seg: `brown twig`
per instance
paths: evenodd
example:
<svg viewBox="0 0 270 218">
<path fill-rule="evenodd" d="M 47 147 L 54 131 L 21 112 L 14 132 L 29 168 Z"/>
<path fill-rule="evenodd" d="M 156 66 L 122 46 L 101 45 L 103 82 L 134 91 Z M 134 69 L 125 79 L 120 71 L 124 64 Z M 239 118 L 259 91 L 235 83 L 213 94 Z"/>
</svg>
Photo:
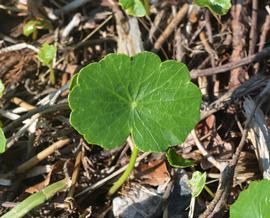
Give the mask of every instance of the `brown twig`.
<svg viewBox="0 0 270 218">
<path fill-rule="evenodd" d="M 219 213 L 224 208 L 226 204 L 227 198 L 229 194 L 232 183 L 233 178 L 235 169 L 237 163 L 241 152 L 245 144 L 245 142 L 250 124 L 256 109 L 256 105 L 252 111 L 247 121 L 242 135 L 241 140 L 233 157 L 229 165 L 226 166 L 224 170 L 221 174 L 220 183 L 217 191 L 214 198 L 208 206 L 207 208 L 201 216 L 200 214 L 200 218 L 208 218 L 213 217 Z"/>
<path fill-rule="evenodd" d="M 208 42 L 208 38 L 207 40 L 206 35 L 204 31 L 201 31 L 199 35 L 199 37 L 206 51 L 209 55 L 214 57 L 215 56 L 215 52 L 211 46 Z"/>
<path fill-rule="evenodd" d="M 270 47 L 266 47 L 266 48 L 262 50 L 262 51 L 252 55 L 244 58 L 240 60 L 236 61 L 223 65 L 217 67 L 209 68 L 201 70 L 193 70 L 190 72 L 191 76 L 192 79 L 199 78 L 197 77 L 204 76 L 208 76 L 217 74 L 232 70 L 233 69 L 255 62 L 261 61 L 261 60 L 270 56 Z"/>
<path fill-rule="evenodd" d="M 261 74 L 255 76 L 244 82 L 241 86 L 233 88 L 232 88 L 225 93 L 225 94 L 221 96 L 215 101 L 206 108 L 201 114 L 201 120 L 205 119 L 205 118 L 214 113 L 225 108 L 231 104 L 236 100 L 248 95 L 256 90 L 260 89 L 266 85 L 269 80 L 269 78 Z"/>
<path fill-rule="evenodd" d="M 28 111 L 35 109 L 36 107 L 32 105 L 17 97 L 13 97 L 11 100 L 11 102 L 27 110 Z"/>
<path fill-rule="evenodd" d="M 68 144 L 72 140 L 68 139 L 62 139 L 54 143 L 47 148 L 42 151 L 41 152 L 37 154 L 29 160 L 22 164 L 16 168 L 16 173 L 19 174 L 23 173 L 37 165 L 39 162 L 43 160 L 47 157 L 53 153 L 57 150 Z"/>
<path fill-rule="evenodd" d="M 225 206 L 226 206 L 226 202 L 229 195 L 234 176 L 235 168 L 239 159 L 242 150 L 245 144 L 245 143 L 250 126 L 251 123 L 256 110 L 267 98 L 270 94 L 270 81 L 268 81 L 267 85 L 257 98 L 253 108 L 252 109 L 247 120 L 243 131 L 242 134 L 241 140 L 232 159 L 227 167 L 226 166 L 223 172 L 222 172 L 219 186 L 214 198 L 202 215 L 200 215 L 200 218 L 208 218 L 217 216 L 220 212 L 222 212 Z"/>
<path fill-rule="evenodd" d="M 240 19 L 243 12 L 242 11 L 242 4 L 243 4 L 241 0 L 235 0 L 235 2 L 232 7 L 231 12 L 233 18 L 231 26 L 232 28 L 233 38 L 232 43 L 233 41 L 233 51 L 231 55 L 231 59 L 230 61 L 232 62 L 240 60 L 243 56 L 243 49 L 245 44 L 244 37 L 244 27 Z M 243 73 L 241 68 L 239 67 L 231 70 L 229 85 L 229 87 L 233 87 L 240 84 L 239 76 Z"/>
<path fill-rule="evenodd" d="M 206 157 L 209 162 L 213 164 L 213 166 L 215 166 L 221 173 L 223 170 L 224 166 L 213 157 L 204 147 L 201 143 L 199 139 L 196 134 L 195 130 L 191 130 L 193 131 L 191 133 L 194 139 L 195 143 L 199 150 L 201 152 L 204 157 Z"/>
<path fill-rule="evenodd" d="M 257 24 L 258 8 L 258 0 L 252 0 L 252 19 L 250 32 L 249 37 L 249 50 L 248 55 L 250 55 L 254 54 L 256 46 L 257 38 Z"/>
<path fill-rule="evenodd" d="M 189 4 L 185 3 L 180 9 L 176 15 L 173 19 L 165 29 L 163 33 L 161 34 L 157 40 L 154 45 L 153 51 L 155 51 L 159 50 L 162 46 L 163 44 L 173 31 L 179 24 L 182 21 L 186 14 L 188 10 L 189 6 Z"/>
<path fill-rule="evenodd" d="M 262 33 L 260 37 L 259 48 L 258 50 L 261 51 L 263 50 L 267 36 L 268 33 L 270 28 L 270 15 L 267 15 L 265 19 L 265 21 L 262 28 Z"/>
<path fill-rule="evenodd" d="M 72 198 L 73 196 L 75 191 L 75 187 L 79 173 L 79 171 L 81 163 L 82 155 L 82 151 L 80 150 L 77 155 L 76 157 L 74 169 L 72 175 L 71 182 L 71 186 L 67 196 L 67 198 Z"/>
<path fill-rule="evenodd" d="M 261 52 L 263 50 L 266 40 L 270 27 L 270 15 L 267 15 L 265 19 L 265 21 L 262 28 L 262 32 L 260 36 L 259 46 L 258 51 Z M 254 67 L 256 71 L 257 73 L 259 69 L 259 63 L 257 63 Z"/>
<path fill-rule="evenodd" d="M 211 46 L 208 42 L 207 38 L 206 37 L 205 31 L 202 30 L 199 35 L 199 37 L 205 49 L 209 55 L 211 62 L 212 67 L 215 67 L 215 56 L 216 56 L 215 52 Z M 207 96 L 209 97 L 208 89 L 207 89 L 209 82 L 207 79 L 207 77 L 203 77 L 201 78 L 202 79 L 198 78 L 198 83 L 202 92 L 203 96 Z"/>
<path fill-rule="evenodd" d="M 73 172 L 71 178 L 71 182 L 69 191 L 65 200 L 65 201 L 68 205 L 71 210 L 75 207 L 73 206 L 74 202 L 74 197 L 75 189 L 79 173 L 81 162 L 83 154 L 81 147 L 79 151 L 77 154 L 76 158 Z"/>
<path fill-rule="evenodd" d="M 184 49 L 182 45 L 182 40 L 183 36 L 182 38 L 181 28 L 177 28 L 175 32 L 174 38 L 175 40 L 175 56 L 176 60 L 181 62 L 181 60 L 182 62 L 185 54 Z"/>
<path fill-rule="evenodd" d="M 77 49 L 81 47 L 82 47 L 82 46 L 87 40 L 88 42 L 90 38 L 97 32 L 108 22 L 110 21 L 113 16 L 114 15 L 109 15 L 101 24 L 90 33 L 83 39 L 77 44 L 74 47 L 73 45 L 73 49 Z"/>
</svg>

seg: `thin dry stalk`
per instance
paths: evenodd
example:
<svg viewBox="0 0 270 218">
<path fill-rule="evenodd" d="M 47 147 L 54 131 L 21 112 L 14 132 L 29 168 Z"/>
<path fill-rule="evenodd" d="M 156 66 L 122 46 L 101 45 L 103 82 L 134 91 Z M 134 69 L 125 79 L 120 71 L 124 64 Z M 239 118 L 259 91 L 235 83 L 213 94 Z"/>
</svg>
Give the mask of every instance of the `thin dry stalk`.
<svg viewBox="0 0 270 218">
<path fill-rule="evenodd" d="M 82 155 L 82 151 L 80 150 L 77 155 L 76 158 L 75 164 L 71 179 L 71 184 L 70 189 L 68 193 L 67 198 L 73 198 L 75 190 L 75 188 L 77 181 L 79 173 L 81 163 Z"/>
<path fill-rule="evenodd" d="M 24 173 L 28 170 L 32 168 L 38 164 L 38 163 L 46 158 L 57 150 L 68 144 L 72 140 L 68 139 L 62 139 L 54 143 L 50 146 L 39 153 L 33 157 L 29 160 L 17 167 L 15 171 L 18 174 Z"/>
<path fill-rule="evenodd" d="M 256 46 L 257 38 L 257 25 L 258 9 L 258 0 L 252 0 L 252 17 L 251 28 L 249 38 L 249 53 L 247 54 L 251 55 L 254 54 Z"/>
<path fill-rule="evenodd" d="M 39 49 L 35 47 L 32 45 L 25 43 L 21 43 L 19 44 L 18 44 L 7 47 L 0 49 L 0 53 L 2 56 L 2 54 L 14 51 L 18 51 L 23 49 L 27 49 L 26 48 L 31 50 L 37 53 L 39 52 Z"/>
<path fill-rule="evenodd" d="M 200 215 L 200 218 L 206 218 L 219 217 L 221 212 L 223 211 L 226 206 L 226 204 L 228 197 L 229 196 L 232 184 L 236 166 L 238 162 L 242 150 L 243 150 L 250 126 L 257 108 L 258 107 L 263 103 L 264 103 L 270 94 L 270 82 L 268 82 L 266 86 L 262 91 L 257 98 L 255 103 L 250 111 L 249 116 L 246 121 L 245 125 L 240 142 L 232 159 L 229 164 L 224 169 L 221 174 L 221 176 L 217 192 L 216 193 L 214 198 L 208 206 L 204 213 Z"/>
<path fill-rule="evenodd" d="M 240 60 L 236 61 L 226 64 L 216 67 L 208 68 L 201 70 L 193 70 L 190 72 L 192 80 L 193 79 L 195 79 L 201 76 L 208 76 L 226 72 L 239 67 L 249 64 L 253 62 L 257 62 L 262 60 L 270 56 L 270 47 L 267 47 L 262 50 L 262 51 L 247 57 L 243 58 Z"/>
<path fill-rule="evenodd" d="M 188 12 L 189 4 L 185 3 L 180 9 L 176 15 L 166 28 L 164 31 L 157 40 L 154 45 L 154 50 L 159 50 L 162 46 L 163 44 L 171 34 L 174 30 L 179 24 L 183 19 L 187 13 Z"/>
<path fill-rule="evenodd" d="M 233 21 L 232 19 L 233 44 L 233 51 L 231 55 L 231 60 L 232 62 L 240 60 L 243 56 L 243 49 L 245 44 L 244 37 L 244 27 L 242 23 L 241 22 L 240 18 L 242 14 L 242 4 L 240 0 L 237 0 L 235 4 L 232 7 L 232 13 Z M 230 80 L 229 83 L 229 87 L 234 87 L 241 84 L 240 83 L 239 76 L 243 73 L 241 67 L 239 67 L 231 70 Z"/>
<path fill-rule="evenodd" d="M 258 51 L 261 52 L 263 50 L 266 40 L 270 27 L 270 15 L 267 15 L 265 19 L 265 21 L 262 28 L 262 32 L 260 36 L 259 46 Z M 257 73 L 259 69 L 259 63 L 256 63 L 254 67 L 255 68 L 255 72 Z"/>
<path fill-rule="evenodd" d="M 195 131 L 196 130 L 192 130 L 192 132 L 191 133 L 194 139 L 195 143 L 199 150 L 201 152 L 204 157 L 206 157 L 209 162 L 213 164 L 213 166 L 215 166 L 221 173 L 224 169 L 224 166 L 220 165 L 222 164 L 218 162 L 204 147 L 201 143 Z"/>
<path fill-rule="evenodd" d="M 27 110 L 28 111 L 35 109 L 36 107 L 32 105 L 17 97 L 13 97 L 11 100 L 11 102 Z"/>
</svg>

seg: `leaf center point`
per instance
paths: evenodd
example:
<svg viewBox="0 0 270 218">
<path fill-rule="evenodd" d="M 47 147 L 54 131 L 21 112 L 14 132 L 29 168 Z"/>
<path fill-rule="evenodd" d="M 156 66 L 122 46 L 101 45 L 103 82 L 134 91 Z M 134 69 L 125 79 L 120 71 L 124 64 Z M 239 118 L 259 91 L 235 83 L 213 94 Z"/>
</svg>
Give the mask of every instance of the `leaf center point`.
<svg viewBox="0 0 270 218">
<path fill-rule="evenodd" d="M 134 109 L 137 107 L 138 103 L 137 101 L 132 101 L 131 104 L 131 108 Z"/>
</svg>

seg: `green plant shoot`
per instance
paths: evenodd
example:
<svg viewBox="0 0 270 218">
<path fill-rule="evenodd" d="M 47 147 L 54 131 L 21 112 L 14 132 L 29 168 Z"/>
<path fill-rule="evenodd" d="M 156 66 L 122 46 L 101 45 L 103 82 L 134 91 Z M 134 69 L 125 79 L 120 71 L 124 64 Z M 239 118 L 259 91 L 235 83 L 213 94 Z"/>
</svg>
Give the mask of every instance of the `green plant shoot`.
<svg viewBox="0 0 270 218">
<path fill-rule="evenodd" d="M 53 61 L 56 56 L 56 54 L 57 50 L 55 46 L 44 43 L 46 44 L 43 44 L 39 51 L 38 56 L 37 56 L 39 61 L 44 65 L 48 67 L 50 71 L 50 82 L 53 86 L 55 83 L 55 73 L 53 67 Z"/>
<path fill-rule="evenodd" d="M 35 40 L 37 39 L 38 29 L 46 29 L 48 28 L 44 21 L 38 20 L 29 20 L 23 27 L 23 35 L 27 36 L 25 37 L 30 37 L 28 36 L 32 35 L 32 39 Z"/>
<path fill-rule="evenodd" d="M 205 187 L 206 181 L 206 172 L 202 173 L 198 171 L 194 171 L 196 172 L 193 172 L 192 177 L 189 181 L 189 184 L 192 191 L 192 196 L 190 204 L 189 217 L 193 217 L 195 209 L 195 201 L 196 197 L 198 197 L 202 191 L 206 186 Z"/>
<path fill-rule="evenodd" d="M 99 62 L 90 64 L 85 67 L 72 79 L 69 97 L 69 103 L 71 110 L 70 123 L 84 138 L 89 144 L 96 144 L 108 149 L 115 148 L 124 144 L 129 135 L 136 147 L 133 152 L 138 153 L 137 150 L 155 152 L 164 152 L 170 147 L 182 143 L 188 134 L 195 126 L 199 120 L 200 116 L 201 93 L 198 87 L 190 81 L 189 72 L 185 65 L 176 61 L 171 60 L 162 62 L 158 56 L 150 52 L 143 52 L 131 57 L 120 54 L 111 54 L 107 56 Z"/>
<path fill-rule="evenodd" d="M 203 189 L 205 185 L 206 181 L 206 175 L 205 171 L 204 173 L 198 172 L 200 171 L 195 171 L 192 175 L 192 177 L 190 181 L 189 182 L 192 192 L 192 197 L 196 198 L 197 197 L 199 196 Z"/>
</svg>

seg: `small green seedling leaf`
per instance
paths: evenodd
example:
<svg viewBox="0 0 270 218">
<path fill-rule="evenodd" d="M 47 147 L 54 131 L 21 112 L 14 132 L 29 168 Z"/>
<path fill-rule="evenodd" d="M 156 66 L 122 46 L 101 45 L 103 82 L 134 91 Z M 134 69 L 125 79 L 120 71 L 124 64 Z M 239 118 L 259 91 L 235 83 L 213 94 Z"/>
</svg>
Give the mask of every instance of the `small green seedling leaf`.
<svg viewBox="0 0 270 218">
<path fill-rule="evenodd" d="M 38 29 L 42 29 L 47 28 L 44 22 L 39 20 L 31 20 L 29 21 L 24 25 L 23 30 L 23 35 L 25 35 L 27 37 L 31 35 L 32 34 L 36 33 Z"/>
<path fill-rule="evenodd" d="M 108 149 L 117 147 L 122 145 L 130 134 L 134 143 L 140 150 L 145 151 L 160 152 L 165 151 L 171 146 L 179 144 L 183 142 L 188 134 L 195 126 L 199 120 L 200 116 L 201 93 L 198 87 L 190 81 L 189 72 L 186 65 L 173 60 L 162 62 L 158 56 L 150 52 L 142 52 L 133 57 L 129 57 L 121 54 L 112 54 L 108 55 L 98 63 L 89 64 L 80 71 L 77 80 L 77 85 L 70 90 L 69 99 L 69 103 L 71 110 L 70 124 L 82 135 L 89 144 L 96 144 Z"/>
<path fill-rule="evenodd" d="M 194 165 L 194 162 L 193 161 L 184 159 L 183 157 L 176 153 L 174 149 L 171 148 L 170 147 L 166 153 L 166 156 L 168 161 L 170 165 L 176 168 L 182 168 L 189 167 Z"/>
<path fill-rule="evenodd" d="M 192 197 L 196 198 L 197 197 L 199 196 L 203 189 L 205 185 L 206 181 L 206 175 L 205 171 L 204 173 L 198 172 L 200 171 L 195 171 L 192 175 L 192 177 L 190 181 L 189 182 L 192 192 Z"/>
<path fill-rule="evenodd" d="M 234 204 L 230 207 L 230 217 L 233 218 L 241 218 L 245 217 L 260 218 L 269 218 L 270 216 L 270 181 L 268 180 L 263 180 L 259 181 L 255 181 L 250 183 L 248 188 L 240 193 L 239 197 L 238 198 Z"/>
<path fill-rule="evenodd" d="M 0 130 L 0 153 L 4 153 L 6 149 L 6 138 L 2 129 L 1 127 Z"/>
<path fill-rule="evenodd" d="M 5 89 L 5 86 L 1 79 L 0 80 L 0 99 L 2 97 Z"/>
<path fill-rule="evenodd" d="M 46 44 L 43 44 L 38 53 L 38 58 L 40 62 L 44 65 L 49 67 L 52 64 L 53 60 L 56 56 L 56 52 L 57 50 L 55 46 L 51 45 L 48 44 L 48 43 L 44 43 Z"/>
<path fill-rule="evenodd" d="M 36 24 L 35 26 L 35 21 L 33 20 L 28 21 L 24 26 L 23 29 L 23 35 L 25 35 L 27 37 L 31 35 L 32 34 L 37 31 Z"/>
<path fill-rule="evenodd" d="M 214 15 L 223 15 L 227 14 L 227 13 L 231 7 L 231 0 L 194 0 L 194 3 L 201 7 L 205 7 L 209 9 Z"/>
<path fill-rule="evenodd" d="M 122 7 L 126 12 L 129 16 L 130 15 L 138 17 L 142 17 L 145 16 L 149 14 L 149 4 L 148 0 L 119 0 L 119 2 Z"/>
</svg>

